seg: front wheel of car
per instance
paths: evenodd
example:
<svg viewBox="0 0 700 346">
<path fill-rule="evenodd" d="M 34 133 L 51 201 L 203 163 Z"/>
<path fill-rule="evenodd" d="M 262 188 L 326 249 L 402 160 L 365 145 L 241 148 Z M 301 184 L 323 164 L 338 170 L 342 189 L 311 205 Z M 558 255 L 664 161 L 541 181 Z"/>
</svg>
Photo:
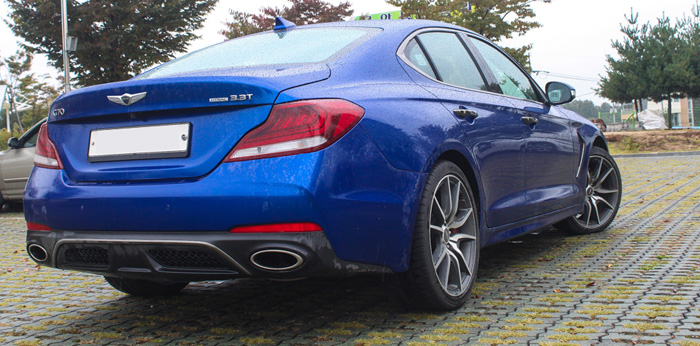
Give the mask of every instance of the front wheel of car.
<svg viewBox="0 0 700 346">
<path fill-rule="evenodd" d="M 620 171 L 611 155 L 606 151 L 598 147 L 593 147 L 589 158 L 586 185 L 584 207 L 581 213 L 570 217 L 554 226 L 572 234 L 589 234 L 603 231 L 612 223 L 619 209 L 622 191 L 622 185 Z"/>
<path fill-rule="evenodd" d="M 172 295 L 177 293 L 187 286 L 190 282 L 160 282 L 118 277 L 111 277 L 105 276 L 106 281 L 114 288 L 125 293 L 136 296 L 163 296 Z"/>
<path fill-rule="evenodd" d="M 461 307 L 466 301 L 476 278 L 480 247 L 479 245 L 478 214 L 471 187 L 461 169 L 451 162 L 442 161 L 437 163 L 429 174 L 421 197 L 414 230 L 412 251 L 409 270 L 398 277 L 402 286 L 404 303 L 411 308 L 420 308 L 445 311 Z"/>
</svg>

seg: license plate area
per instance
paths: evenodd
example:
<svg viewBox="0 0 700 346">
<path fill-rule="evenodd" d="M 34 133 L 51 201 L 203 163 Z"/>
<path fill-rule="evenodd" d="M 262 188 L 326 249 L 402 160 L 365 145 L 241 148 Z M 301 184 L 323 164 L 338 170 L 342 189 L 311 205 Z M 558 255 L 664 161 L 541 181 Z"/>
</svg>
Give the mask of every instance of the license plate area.
<svg viewBox="0 0 700 346">
<path fill-rule="evenodd" d="M 191 128 L 191 123 L 176 123 L 176 124 L 141 126 L 91 130 L 88 154 L 88 162 L 97 162 L 176 158 L 183 158 L 189 155 Z"/>
</svg>

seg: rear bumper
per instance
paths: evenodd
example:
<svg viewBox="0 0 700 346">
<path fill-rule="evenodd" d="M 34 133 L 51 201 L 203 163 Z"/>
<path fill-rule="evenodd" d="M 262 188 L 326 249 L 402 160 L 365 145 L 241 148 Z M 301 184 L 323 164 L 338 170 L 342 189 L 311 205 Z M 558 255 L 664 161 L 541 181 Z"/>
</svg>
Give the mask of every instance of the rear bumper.
<svg viewBox="0 0 700 346">
<path fill-rule="evenodd" d="M 387 268 L 377 266 L 352 264 L 338 259 L 323 232 L 309 232 L 278 234 L 231 234 L 226 232 L 176 233 L 70 231 L 29 231 L 27 235 L 27 245 L 33 258 L 40 264 L 56 268 L 88 272 L 101 275 L 165 281 L 185 281 L 222 280 L 243 277 L 273 278 L 284 279 L 313 276 L 345 275 L 355 273 L 368 273 L 387 272 Z M 45 259 L 37 256 L 38 247 L 46 251 Z"/>
<path fill-rule="evenodd" d="M 221 164 L 213 171 L 199 179 L 157 181 L 99 183 L 75 182 L 62 170 L 35 168 L 25 190 L 24 207 L 26 221 L 50 227 L 49 235 L 38 235 L 31 231 L 28 241 L 47 242 L 44 246 L 49 251 L 58 244 L 79 244 L 77 237 L 101 239 L 122 239 L 140 241 L 127 249 L 122 242 L 109 251 L 127 251 L 131 248 L 142 248 L 143 241 L 160 240 L 167 242 L 183 240 L 196 241 L 202 239 L 220 249 L 245 268 L 253 247 L 237 248 L 236 242 L 264 244 L 279 241 L 295 244 L 293 250 L 313 258 L 322 256 L 320 269 L 309 264 L 308 271 L 326 274 L 328 268 L 341 268 L 334 261 L 383 267 L 399 272 L 407 269 L 416 203 L 425 178 L 424 174 L 396 169 L 389 164 L 361 128 L 357 127 L 334 145 L 319 152 L 266 159 Z M 237 226 L 285 223 L 309 222 L 321 225 L 323 240 L 313 236 L 290 239 L 288 234 L 272 233 L 254 241 L 228 231 Z M 234 265 L 235 275 L 248 274 Z M 61 266 L 60 254 L 56 262 L 45 265 Z M 151 265 L 148 269 L 157 273 L 157 266 Z M 300 276 L 307 275 L 300 270 L 296 272 Z M 250 276 L 258 275 L 249 268 Z"/>
</svg>

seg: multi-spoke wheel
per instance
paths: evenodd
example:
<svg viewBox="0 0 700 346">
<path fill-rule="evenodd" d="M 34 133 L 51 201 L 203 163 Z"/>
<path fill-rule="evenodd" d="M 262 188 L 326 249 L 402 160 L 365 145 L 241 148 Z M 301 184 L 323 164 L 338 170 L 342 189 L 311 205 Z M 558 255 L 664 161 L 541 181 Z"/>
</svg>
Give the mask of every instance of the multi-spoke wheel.
<svg viewBox="0 0 700 346">
<path fill-rule="evenodd" d="M 471 189 L 462 171 L 454 163 L 443 161 L 436 164 L 429 175 L 422 195 L 414 231 L 413 244 L 410 267 L 408 272 L 401 276 L 407 302 L 411 305 L 436 310 L 450 310 L 462 306 L 466 300 L 476 277 L 479 252 L 478 214 Z"/>
<path fill-rule="evenodd" d="M 593 147 L 589 160 L 588 167 L 584 206 L 583 211 L 579 214 L 573 216 L 556 225 L 559 228 L 575 234 L 586 234 L 599 232 L 607 228 L 613 220 L 619 208 L 622 188 L 620 173 L 618 168 L 613 158 L 604 150 L 597 147 Z"/>
</svg>

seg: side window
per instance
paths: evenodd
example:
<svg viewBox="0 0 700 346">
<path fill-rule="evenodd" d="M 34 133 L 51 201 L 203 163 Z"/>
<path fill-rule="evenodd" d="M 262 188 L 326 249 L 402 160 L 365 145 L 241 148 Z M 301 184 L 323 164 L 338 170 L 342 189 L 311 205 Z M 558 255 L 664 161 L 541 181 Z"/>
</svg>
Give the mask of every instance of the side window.
<svg viewBox="0 0 700 346">
<path fill-rule="evenodd" d="M 483 41 L 476 39 L 471 39 L 472 42 L 482 56 L 497 79 L 503 94 L 523 99 L 539 101 L 537 94 L 534 90 L 529 78 L 509 59 L 499 51 Z"/>
<path fill-rule="evenodd" d="M 27 138 L 23 145 L 24 148 L 33 147 L 35 148 L 38 135 L 38 131 L 36 131 L 31 137 Z"/>
<path fill-rule="evenodd" d="M 436 71 L 437 79 L 449 84 L 479 90 L 487 90 L 484 80 L 480 72 L 471 56 L 467 51 L 459 37 L 455 33 L 439 32 L 429 32 L 418 35 L 418 39 L 432 62 Z"/>
<path fill-rule="evenodd" d="M 434 72 L 428 60 L 423 51 L 414 38 L 408 44 L 406 48 L 405 55 L 413 65 L 417 67 L 423 72 L 427 75 L 435 79 L 436 77 Z"/>
</svg>

